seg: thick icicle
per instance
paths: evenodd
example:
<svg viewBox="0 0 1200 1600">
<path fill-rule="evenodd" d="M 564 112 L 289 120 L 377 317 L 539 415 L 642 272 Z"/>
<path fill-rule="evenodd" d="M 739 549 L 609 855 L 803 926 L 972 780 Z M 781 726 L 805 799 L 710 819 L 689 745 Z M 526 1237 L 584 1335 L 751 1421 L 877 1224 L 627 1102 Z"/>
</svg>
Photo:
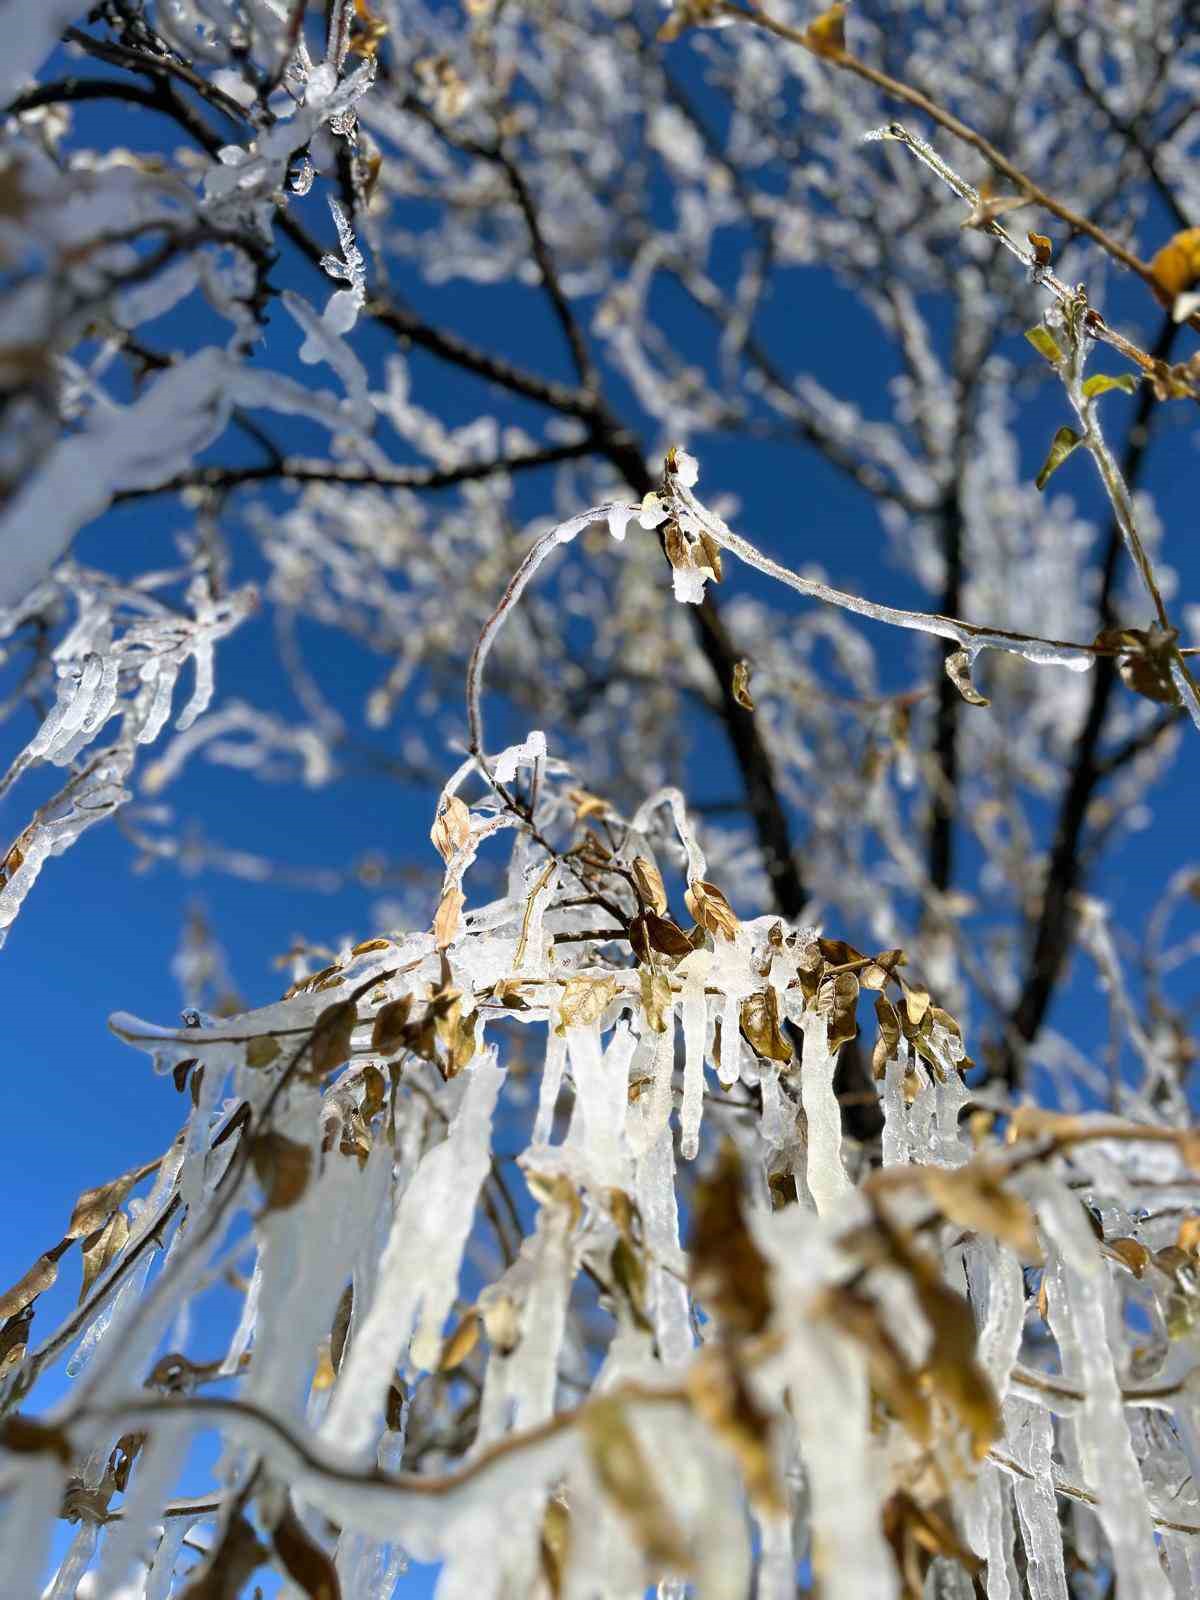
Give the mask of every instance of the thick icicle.
<svg viewBox="0 0 1200 1600">
<path fill-rule="evenodd" d="M 1159 1561 L 1145 1488 L 1132 1446 L 1110 1344 L 1111 1331 L 1119 1314 L 1114 1302 L 1108 1269 L 1078 1198 L 1049 1177 L 1040 1175 L 1038 1186 L 1040 1221 L 1055 1250 L 1049 1272 L 1048 1312 L 1051 1329 L 1059 1346 L 1064 1376 L 1082 1388 L 1085 1399 L 1072 1418 L 1087 1486 L 1099 1497 L 1096 1514 L 1111 1546 L 1117 1589 L 1123 1600 L 1166 1600 L 1170 1590 Z"/>
<path fill-rule="evenodd" d="M 403 1359 L 420 1315 L 422 1323 L 413 1350 L 413 1362 L 422 1367 L 437 1363 L 442 1326 L 455 1294 L 462 1255 L 471 1227 L 479 1190 L 489 1171 L 491 1119 L 505 1073 L 487 1056 L 473 1063 L 467 1075 L 464 1096 L 444 1141 L 424 1156 L 400 1201 L 381 1263 L 375 1298 L 351 1343 L 321 1431 L 322 1438 L 359 1460 L 368 1458 L 383 1418 L 384 1402 L 397 1362 Z"/>
</svg>

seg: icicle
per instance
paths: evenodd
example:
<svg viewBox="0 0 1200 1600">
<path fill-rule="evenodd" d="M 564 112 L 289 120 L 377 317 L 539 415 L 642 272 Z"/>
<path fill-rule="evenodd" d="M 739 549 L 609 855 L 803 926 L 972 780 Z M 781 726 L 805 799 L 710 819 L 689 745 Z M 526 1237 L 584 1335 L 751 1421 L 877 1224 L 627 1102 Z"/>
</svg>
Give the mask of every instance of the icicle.
<svg viewBox="0 0 1200 1600">
<path fill-rule="evenodd" d="M 256 1257 L 252 1276 L 244 1299 L 239 1321 L 220 1369 L 220 1375 L 224 1377 L 235 1376 L 240 1372 L 243 1357 L 249 1349 L 254 1334 L 263 1280 L 263 1249 L 260 1244 Z"/>
<path fill-rule="evenodd" d="M 206 1171 L 212 1118 L 220 1102 L 228 1075 L 241 1064 L 242 1050 L 238 1045 L 210 1045 L 204 1051 L 202 1057 L 203 1075 L 196 1102 L 189 1117 L 183 1164 L 180 1175 L 180 1193 L 186 1209 L 194 1218 L 202 1205 L 206 1186 Z"/>
<path fill-rule="evenodd" d="M 665 1014 L 666 1031 L 658 1035 L 640 1018 L 639 1025 L 642 1030 L 630 1067 L 630 1087 L 631 1103 L 626 1122 L 626 1137 L 629 1149 L 635 1158 L 641 1157 L 657 1139 L 670 1120 L 674 1043 L 674 1021 L 672 1008 Z"/>
<path fill-rule="evenodd" d="M 565 1035 L 558 1034 L 552 1027 L 547 1030 L 546 1053 L 539 1093 L 538 1107 L 532 1138 L 533 1145 L 548 1144 L 552 1134 L 554 1113 L 560 1091 L 566 1059 L 567 1045 Z"/>
<path fill-rule="evenodd" d="M 1038 1174 L 1039 1216 L 1056 1254 L 1049 1266 L 1048 1319 L 1060 1351 L 1064 1377 L 1083 1388 L 1085 1399 L 1072 1418 L 1087 1486 L 1100 1498 L 1095 1512 L 1111 1546 L 1117 1590 L 1124 1600 L 1165 1600 L 1169 1590 L 1158 1557 L 1145 1489 L 1130 1438 L 1109 1341 L 1118 1319 L 1108 1270 L 1078 1198 L 1046 1175 Z"/>
<path fill-rule="evenodd" d="M 694 1160 L 699 1148 L 699 1134 L 703 1109 L 705 1048 L 707 1040 L 707 1001 L 705 985 L 711 962 L 711 954 L 698 949 L 690 956 L 686 956 L 677 964 L 676 975 L 683 977 L 683 993 L 681 1013 L 685 1052 L 682 1105 L 680 1114 L 681 1156 L 686 1160 Z"/>
<path fill-rule="evenodd" d="M 832 1216 L 844 1208 L 845 1199 L 853 1187 L 846 1173 L 841 1154 L 842 1138 L 841 1111 L 832 1086 L 838 1058 L 828 1047 L 828 1025 L 825 1017 L 815 1012 L 805 1012 L 801 1023 L 804 1039 L 803 1067 L 800 1076 L 802 1100 L 808 1131 L 806 1180 L 819 1216 Z"/>
<path fill-rule="evenodd" d="M 678 1209 L 675 1185 L 676 1172 L 673 1139 L 665 1128 L 656 1142 L 637 1162 L 636 1193 L 653 1267 L 655 1333 L 662 1362 L 669 1367 L 683 1364 L 691 1354 L 694 1344 L 688 1295 L 684 1279 L 685 1262 L 680 1246 Z"/>
<path fill-rule="evenodd" d="M 456 1292 L 461 1259 L 471 1227 L 480 1188 L 489 1171 L 491 1118 L 505 1074 L 490 1057 L 475 1060 L 466 1076 L 464 1097 L 443 1142 L 425 1155 L 400 1200 L 381 1262 L 376 1296 L 351 1341 L 320 1436 L 360 1460 L 368 1457 L 382 1422 L 384 1403 L 396 1364 L 404 1357 L 420 1311 L 421 1325 L 412 1353 L 417 1366 L 435 1366 L 440 1351 L 441 1327 Z"/>
<path fill-rule="evenodd" d="M 1013 1477 L 1013 1491 L 1027 1557 L 1026 1576 L 1032 1600 L 1067 1600 L 1068 1589 L 1064 1565 L 1058 1503 L 1053 1484 L 1053 1424 L 1047 1411 L 1014 1398 L 1006 1403 L 1007 1430 L 1014 1455 L 1026 1471 Z"/>
<path fill-rule="evenodd" d="M 566 1327 L 566 1313 L 575 1267 L 571 1238 L 572 1220 L 570 1209 L 564 1204 L 550 1204 L 542 1208 L 530 1253 L 532 1283 L 522 1312 L 520 1339 L 510 1359 L 509 1385 L 514 1411 L 514 1425 L 520 1429 L 537 1426 L 553 1416 L 560 1354 Z"/>
<path fill-rule="evenodd" d="M 754 1593 L 757 1600 L 794 1600 L 798 1593 L 796 1560 L 793 1535 L 793 1520 L 790 1511 L 784 1514 L 759 1515 L 758 1520 L 760 1539 L 760 1564 Z"/>
<path fill-rule="evenodd" d="M 811 1492 L 812 1561 L 814 1576 L 842 1600 L 894 1600 L 897 1586 L 893 1560 L 880 1528 L 880 1509 L 869 1448 L 869 1387 L 861 1352 L 835 1330 L 823 1329 L 802 1318 L 792 1327 L 789 1347 L 790 1391 Z"/>
<path fill-rule="evenodd" d="M 961 1488 L 959 1497 L 967 1536 L 973 1548 L 987 1563 L 987 1600 L 1010 1600 L 1017 1591 L 1012 1584 L 1011 1526 L 1006 1526 L 1004 1498 L 1008 1483 L 994 1463 L 984 1463 L 973 1480 Z"/>
<path fill-rule="evenodd" d="M 355 1159 L 330 1152 L 318 1181 L 311 1183 L 296 1205 L 268 1212 L 258 1224 L 262 1255 L 262 1281 L 258 1304 L 254 1354 L 245 1394 L 264 1411 L 296 1425 L 303 1417 L 319 1343 L 329 1332 L 334 1313 L 368 1229 L 383 1204 L 390 1179 L 391 1154 L 382 1141 L 375 1146 L 362 1170 Z M 316 1123 L 314 1096 L 306 1106 L 303 1099 L 297 1107 L 296 1123 Z"/>
<path fill-rule="evenodd" d="M 48 1589 L 43 1593 L 42 1600 L 75 1600 L 77 1588 L 95 1553 L 98 1540 L 98 1527 L 93 1523 L 82 1523 L 77 1529 L 65 1556 Z"/>
<path fill-rule="evenodd" d="M 741 1077 L 742 1054 L 740 1022 L 740 1001 L 738 992 L 726 990 L 722 1011 L 721 1028 L 721 1056 L 718 1071 L 718 1079 L 722 1086 L 728 1089 L 737 1083 Z M 718 986 L 722 986 L 718 977 Z"/>
<path fill-rule="evenodd" d="M 1024 1273 L 1016 1256 L 993 1240 L 981 1240 L 972 1259 L 972 1281 L 977 1293 L 986 1286 L 986 1319 L 979 1337 L 978 1355 L 1002 1401 L 1008 1392 L 1012 1370 L 1020 1348 L 1025 1312 Z"/>
<path fill-rule="evenodd" d="M 599 1024 L 568 1028 L 566 1037 L 575 1091 L 575 1103 L 568 1139 L 585 1156 L 592 1181 L 605 1186 L 626 1187 L 628 1159 L 623 1150 L 623 1131 L 628 1105 L 629 1064 L 638 1041 L 626 1021 L 620 1022 L 606 1051 L 601 1055 Z"/>
<path fill-rule="evenodd" d="M 175 1564 L 193 1524 L 185 1516 L 168 1517 L 145 1579 L 143 1600 L 169 1600 L 173 1585 Z"/>
<path fill-rule="evenodd" d="M 30 1600 L 41 1594 L 53 1527 L 58 1516 L 66 1483 L 66 1468 L 52 1452 L 12 1454 L 0 1447 L 0 1558 L 3 1562 L 3 1585 L 14 1600 Z"/>
<path fill-rule="evenodd" d="M 157 1424 L 137 1458 L 129 1488 L 124 1497 L 121 1520 L 110 1526 L 107 1532 L 96 1579 L 96 1593 L 107 1595 L 117 1590 L 135 1563 L 139 1563 L 152 1542 L 152 1530 L 161 1519 L 161 1511 L 183 1469 L 191 1442 L 189 1431 L 172 1420 L 164 1419 Z"/>
</svg>

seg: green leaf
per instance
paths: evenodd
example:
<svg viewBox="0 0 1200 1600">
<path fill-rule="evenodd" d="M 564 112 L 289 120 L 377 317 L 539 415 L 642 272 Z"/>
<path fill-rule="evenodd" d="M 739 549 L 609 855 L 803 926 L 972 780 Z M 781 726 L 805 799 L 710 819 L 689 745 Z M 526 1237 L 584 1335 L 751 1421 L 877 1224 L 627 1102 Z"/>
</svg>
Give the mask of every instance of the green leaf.
<svg viewBox="0 0 1200 1600">
<path fill-rule="evenodd" d="M 1039 491 L 1043 490 L 1050 477 L 1080 443 L 1080 437 L 1069 425 L 1058 429 L 1053 438 L 1048 455 L 1036 479 L 1036 487 Z"/>
<path fill-rule="evenodd" d="M 1086 380 L 1083 385 L 1083 395 L 1090 399 L 1114 389 L 1119 389 L 1128 394 L 1133 394 L 1140 377 L 1132 372 L 1117 375 L 1105 374 L 1096 374 Z"/>
<path fill-rule="evenodd" d="M 1026 331 L 1025 337 L 1042 356 L 1053 366 L 1057 366 L 1063 359 L 1063 351 L 1049 330 L 1040 324 Z"/>
</svg>

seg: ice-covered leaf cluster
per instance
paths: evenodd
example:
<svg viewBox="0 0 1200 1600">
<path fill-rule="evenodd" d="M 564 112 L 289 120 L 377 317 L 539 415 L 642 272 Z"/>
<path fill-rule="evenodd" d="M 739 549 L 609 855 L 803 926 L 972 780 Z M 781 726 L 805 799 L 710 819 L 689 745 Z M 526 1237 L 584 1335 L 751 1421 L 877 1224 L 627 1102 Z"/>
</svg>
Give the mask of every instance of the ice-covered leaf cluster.
<svg viewBox="0 0 1200 1600">
<path fill-rule="evenodd" d="M 70 772 L 59 794 L 39 808 L 7 852 L 0 874 L 0 943 L 50 855 L 62 855 L 85 829 L 106 818 L 130 799 L 129 784 L 139 747 L 156 742 L 174 712 L 174 726 L 181 734 L 192 728 L 208 709 L 214 693 L 214 648 L 256 608 L 258 598 L 252 586 L 217 595 L 199 572 L 186 583 L 182 610 L 161 593 L 180 575 L 167 574 L 132 585 L 120 585 L 104 575 L 65 562 L 0 623 L 5 638 L 75 609 L 58 642 L 48 649 L 36 672 L 39 688 L 53 698 L 32 738 L 16 756 L 0 785 L 6 794 L 22 776 L 45 764 Z M 191 664 L 191 691 L 178 705 L 176 691 L 182 671 Z"/>
<path fill-rule="evenodd" d="M 629 815 L 579 790 L 539 735 L 457 774 L 444 791 L 431 834 L 446 871 L 431 928 L 369 939 L 298 980 L 278 1004 L 217 1020 L 192 1011 L 176 1029 L 116 1014 L 111 1027 L 191 1099 L 181 1134 L 162 1158 L 80 1197 L 66 1233 L 0 1301 L 4 1369 L 0 1434 L 0 1553 L 13 1597 L 37 1594 L 56 1516 L 76 1526 L 48 1593 L 67 1596 L 86 1569 L 97 1593 L 200 1594 L 273 1566 L 305 1592 L 385 1600 L 411 1561 L 440 1563 L 439 1595 L 638 1596 L 650 1583 L 715 1599 L 793 1595 L 802 1568 L 831 1596 L 972 1592 L 1066 1596 L 1065 1547 L 1137 1595 L 1189 1594 L 1200 1505 L 1194 1486 L 1197 1283 L 1196 1142 L 1184 1118 L 1038 1112 L 970 1093 L 962 1030 L 894 948 L 872 954 L 773 915 L 739 918 L 716 883 L 681 794 L 663 789 Z M 871 1036 L 883 1165 L 843 1125 L 839 1055 Z M 82 1250 L 84 1293 L 60 1326 L 41 1326 L 40 1305 L 74 1244 Z M 498 832 L 511 838 L 504 893 L 475 902 L 470 863 Z M 199 1436 L 221 1440 L 204 1483 L 183 1469 Z M 64 1357 L 73 1384 L 44 1410 L 38 1383 Z"/>
</svg>

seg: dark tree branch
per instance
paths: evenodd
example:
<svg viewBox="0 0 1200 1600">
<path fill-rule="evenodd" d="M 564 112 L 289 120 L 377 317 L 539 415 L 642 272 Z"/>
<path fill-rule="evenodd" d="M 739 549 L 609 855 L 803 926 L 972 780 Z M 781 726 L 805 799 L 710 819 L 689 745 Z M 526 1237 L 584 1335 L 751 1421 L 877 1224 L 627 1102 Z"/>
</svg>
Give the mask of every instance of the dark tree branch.
<svg viewBox="0 0 1200 1600">
<path fill-rule="evenodd" d="M 1028 1045 L 1038 1035 L 1065 966 L 1074 938 L 1072 900 L 1083 879 L 1086 823 L 1090 801 L 1106 774 L 1100 746 L 1113 691 L 1119 680 L 1115 657 L 1099 657 L 1092 672 L 1092 696 L 1076 745 L 1072 768 L 1061 799 L 1024 980 L 1002 1048 L 1000 1074 L 1011 1088 L 1020 1084 L 1024 1064 L 1013 1036 Z M 1149 384 L 1142 385 L 1124 451 L 1121 471 L 1130 490 L 1136 485 L 1146 458 L 1154 396 Z M 1115 619 L 1113 594 L 1123 541 L 1115 519 L 1108 530 L 1098 608 L 1101 629 L 1113 626 Z M 1152 353 L 1157 360 L 1167 361 L 1179 327 L 1167 315 Z"/>
<path fill-rule="evenodd" d="M 504 472 L 520 471 L 554 464 L 592 454 L 597 449 L 592 439 L 583 439 L 519 455 L 463 464 L 454 468 L 400 468 L 392 472 L 379 472 L 331 463 L 323 463 L 283 458 L 241 467 L 200 466 L 153 487 L 121 490 L 112 497 L 115 504 L 201 487 L 224 492 L 249 484 L 279 480 L 299 484 L 316 483 L 417 490 L 444 489 Z"/>
</svg>

